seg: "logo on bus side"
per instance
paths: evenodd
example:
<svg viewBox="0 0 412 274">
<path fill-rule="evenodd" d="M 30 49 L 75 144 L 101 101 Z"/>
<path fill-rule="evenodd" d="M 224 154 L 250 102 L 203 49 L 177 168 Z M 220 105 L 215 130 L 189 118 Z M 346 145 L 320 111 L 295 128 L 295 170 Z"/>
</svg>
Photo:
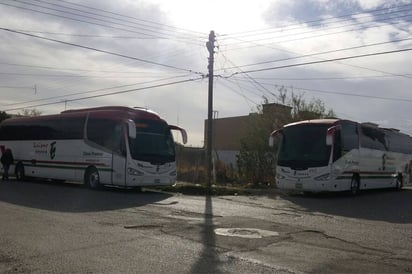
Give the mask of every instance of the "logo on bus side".
<svg viewBox="0 0 412 274">
<path fill-rule="evenodd" d="M 35 154 L 47 154 L 47 152 L 49 144 L 42 143 L 38 142 L 34 142 L 33 145 L 33 147 Z"/>
<path fill-rule="evenodd" d="M 51 146 L 50 149 L 50 158 L 53 159 L 55 158 L 56 148 L 56 142 L 54 142 L 56 141 L 52 142 L 50 146 Z"/>
</svg>

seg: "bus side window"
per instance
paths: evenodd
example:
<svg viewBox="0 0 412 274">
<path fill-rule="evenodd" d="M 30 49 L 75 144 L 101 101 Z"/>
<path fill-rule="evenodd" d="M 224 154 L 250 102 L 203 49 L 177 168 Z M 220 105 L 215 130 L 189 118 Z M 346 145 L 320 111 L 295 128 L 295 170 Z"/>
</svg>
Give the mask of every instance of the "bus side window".
<svg viewBox="0 0 412 274">
<path fill-rule="evenodd" d="M 88 123 L 87 134 L 87 139 L 114 152 L 122 155 L 126 152 L 124 141 L 123 126 L 115 121 L 111 121 L 106 119 L 90 118 Z"/>
<path fill-rule="evenodd" d="M 356 123 L 342 123 L 342 129 L 341 133 L 342 137 L 342 153 L 345 154 L 345 153 L 350 151 L 353 149 L 358 149 L 359 145 L 359 141 L 358 126 Z"/>
<path fill-rule="evenodd" d="M 380 129 L 367 126 L 362 126 L 361 129 L 361 141 L 362 147 L 378 150 L 388 150 L 385 133 Z"/>
</svg>

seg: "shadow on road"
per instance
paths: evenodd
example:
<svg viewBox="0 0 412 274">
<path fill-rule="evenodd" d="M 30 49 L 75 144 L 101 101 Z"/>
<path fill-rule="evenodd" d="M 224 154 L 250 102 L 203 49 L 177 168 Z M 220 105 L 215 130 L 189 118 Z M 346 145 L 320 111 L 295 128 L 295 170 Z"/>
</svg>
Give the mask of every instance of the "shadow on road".
<svg viewBox="0 0 412 274">
<path fill-rule="evenodd" d="M 0 181 L 0 201 L 12 204 L 28 207 L 61 212 L 89 212 L 111 210 L 141 206 L 162 201 L 172 196 L 169 194 L 154 192 L 144 192 L 140 193 L 132 190 L 108 189 L 104 189 L 100 191 L 90 190 L 81 185 L 71 184 L 62 184 L 38 181 L 32 182 L 22 182 L 10 180 L 11 181 Z"/>
<path fill-rule="evenodd" d="M 193 266 L 190 272 L 194 274 L 201 273 L 220 273 L 222 272 L 218 269 L 219 259 L 215 248 L 216 244 L 215 231 L 214 233 L 215 227 L 213 220 L 213 213 L 212 198 L 210 195 L 206 195 L 205 203 L 204 222 L 202 226 L 202 240 L 203 248 L 199 257 L 197 261 Z"/>
<path fill-rule="evenodd" d="M 384 221 L 394 223 L 412 223 L 412 189 L 402 189 L 401 191 L 389 190 L 374 190 L 364 191 L 355 197 L 341 193 L 337 194 L 331 193 L 326 194 L 298 195 L 284 195 L 283 198 L 299 206 L 304 210 L 310 212 L 317 212 L 347 217 L 372 220 Z"/>
</svg>

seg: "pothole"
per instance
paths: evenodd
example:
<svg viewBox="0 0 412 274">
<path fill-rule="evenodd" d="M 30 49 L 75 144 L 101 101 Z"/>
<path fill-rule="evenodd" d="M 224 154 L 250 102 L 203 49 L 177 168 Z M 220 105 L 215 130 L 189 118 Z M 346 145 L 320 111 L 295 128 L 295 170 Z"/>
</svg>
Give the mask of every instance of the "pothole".
<svg viewBox="0 0 412 274">
<path fill-rule="evenodd" d="M 257 239 L 267 237 L 279 236 L 279 233 L 275 231 L 264 230 L 260 229 L 252 228 L 218 228 L 214 230 L 217 235 L 233 237 L 237 237 L 253 239 Z"/>
</svg>

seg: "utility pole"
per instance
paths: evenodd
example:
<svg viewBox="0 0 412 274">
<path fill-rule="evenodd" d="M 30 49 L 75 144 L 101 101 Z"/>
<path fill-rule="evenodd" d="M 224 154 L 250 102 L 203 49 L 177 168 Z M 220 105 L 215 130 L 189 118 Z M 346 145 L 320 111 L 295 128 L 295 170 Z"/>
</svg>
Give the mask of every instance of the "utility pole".
<svg viewBox="0 0 412 274">
<path fill-rule="evenodd" d="M 207 133 L 207 145 L 206 143 L 207 153 L 206 157 L 207 163 L 207 186 L 209 194 L 211 194 L 212 169 L 213 162 L 212 159 L 212 142 L 213 112 L 213 89 L 214 67 L 214 52 L 215 34 L 212 30 L 209 35 L 209 39 L 206 45 L 209 52 L 208 73 L 208 110 Z"/>
</svg>

